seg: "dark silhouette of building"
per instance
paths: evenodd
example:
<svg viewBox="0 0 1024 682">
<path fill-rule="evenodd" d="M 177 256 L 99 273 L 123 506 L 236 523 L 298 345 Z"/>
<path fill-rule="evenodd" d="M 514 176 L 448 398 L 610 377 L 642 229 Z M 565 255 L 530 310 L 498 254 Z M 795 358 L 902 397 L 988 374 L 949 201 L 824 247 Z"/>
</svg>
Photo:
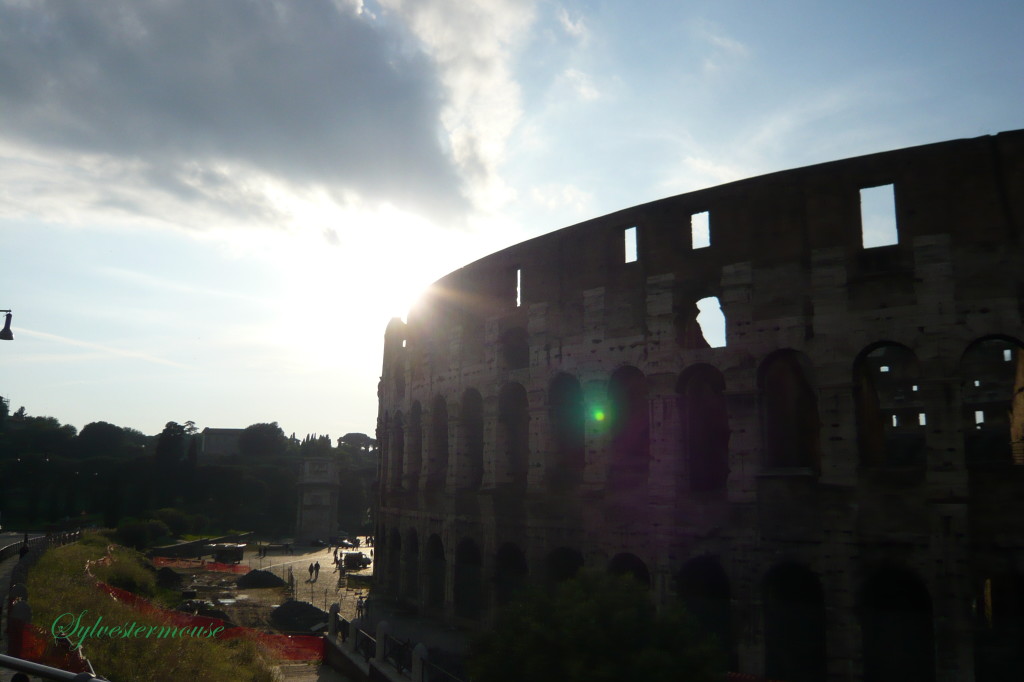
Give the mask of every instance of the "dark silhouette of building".
<svg viewBox="0 0 1024 682">
<path fill-rule="evenodd" d="M 648 585 L 656 602 L 680 600 L 722 641 L 736 670 L 791 682 L 831 680 L 1010 680 L 1024 671 L 1024 296 L 1024 130 L 870 155 L 762 176 L 637 206 L 538 237 L 470 264 L 436 282 L 404 323 L 393 319 L 386 330 L 377 437 L 382 451 L 375 573 L 380 590 L 453 623 L 483 623 L 524 584 L 562 581 L 584 567 L 631 574 Z M 724 340 L 695 319 L 697 301 L 717 303 L 724 315 Z"/>
</svg>

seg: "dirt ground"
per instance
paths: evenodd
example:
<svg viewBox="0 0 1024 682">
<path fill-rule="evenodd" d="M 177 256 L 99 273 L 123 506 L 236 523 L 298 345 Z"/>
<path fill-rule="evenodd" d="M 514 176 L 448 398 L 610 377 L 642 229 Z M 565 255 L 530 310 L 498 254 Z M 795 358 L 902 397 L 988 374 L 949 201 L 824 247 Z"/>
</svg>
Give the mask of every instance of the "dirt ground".
<svg viewBox="0 0 1024 682">
<path fill-rule="evenodd" d="M 335 602 L 339 603 L 341 616 L 349 621 L 356 618 L 358 598 L 368 596 L 372 564 L 365 569 L 343 573 L 333 570 L 333 553 L 324 549 L 296 547 L 292 555 L 275 553 L 261 559 L 256 552 L 246 552 L 242 563 L 254 569 L 260 569 L 272 572 L 288 583 L 290 567 L 294 583 L 294 590 L 288 587 L 241 589 L 235 586 L 240 574 L 205 571 L 194 568 L 174 570 L 183 578 L 182 590 L 195 590 L 197 600 L 209 602 L 213 608 L 224 612 L 234 624 L 269 632 L 273 630 L 269 622 L 270 612 L 290 598 L 307 602 L 325 611 Z M 311 581 L 307 566 L 318 561 L 321 566 L 319 576 Z"/>
</svg>

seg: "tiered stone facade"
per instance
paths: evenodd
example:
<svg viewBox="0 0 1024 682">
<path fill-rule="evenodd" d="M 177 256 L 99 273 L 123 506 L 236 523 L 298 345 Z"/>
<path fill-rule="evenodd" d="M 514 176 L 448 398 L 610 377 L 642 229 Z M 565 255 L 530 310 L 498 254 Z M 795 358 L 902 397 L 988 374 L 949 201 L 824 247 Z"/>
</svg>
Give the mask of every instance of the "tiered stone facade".
<svg viewBox="0 0 1024 682">
<path fill-rule="evenodd" d="M 484 622 L 521 584 L 560 581 L 581 567 L 630 573 L 648 585 L 659 604 L 680 598 L 724 642 L 734 669 L 784 680 L 1003 680 L 1024 671 L 1024 323 L 1024 130 L 865 156 L 763 176 L 645 204 L 566 228 L 490 255 L 439 280 L 404 322 L 394 319 L 386 331 L 377 437 L 382 451 L 376 576 L 380 589 L 452 622 Z M 893 189 L 896 232 L 885 246 L 864 246 L 860 190 L 882 185 Z M 695 319 L 697 300 L 716 297 L 725 316 L 725 345 L 707 343 Z M 710 216 L 710 246 L 695 246 L 691 216 Z"/>
</svg>

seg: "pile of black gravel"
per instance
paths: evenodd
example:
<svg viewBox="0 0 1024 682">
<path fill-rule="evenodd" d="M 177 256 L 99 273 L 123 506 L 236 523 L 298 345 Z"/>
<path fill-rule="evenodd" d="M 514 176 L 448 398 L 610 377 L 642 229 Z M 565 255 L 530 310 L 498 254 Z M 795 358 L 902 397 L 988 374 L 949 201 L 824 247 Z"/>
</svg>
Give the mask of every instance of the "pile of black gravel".
<svg viewBox="0 0 1024 682">
<path fill-rule="evenodd" d="M 262 570 L 253 570 L 248 573 L 238 578 L 236 583 L 238 587 L 243 589 L 280 587 L 286 585 L 285 581 L 278 576 L 271 572 Z"/>
<path fill-rule="evenodd" d="M 272 611 L 269 619 L 272 626 L 278 630 L 290 633 L 299 633 L 308 634 L 312 632 L 314 627 L 324 625 L 328 620 L 328 614 L 322 610 L 306 602 L 289 600 Z"/>
</svg>

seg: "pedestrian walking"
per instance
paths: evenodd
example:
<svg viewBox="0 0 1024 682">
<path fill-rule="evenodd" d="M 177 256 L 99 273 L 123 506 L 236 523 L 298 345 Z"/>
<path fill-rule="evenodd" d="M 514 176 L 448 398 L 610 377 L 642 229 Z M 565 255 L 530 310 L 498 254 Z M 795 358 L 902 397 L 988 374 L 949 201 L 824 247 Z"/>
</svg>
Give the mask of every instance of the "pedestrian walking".
<svg viewBox="0 0 1024 682">
<path fill-rule="evenodd" d="M 316 579 L 318 579 L 320 570 L 321 567 L 318 561 L 314 564 L 315 578 Z"/>
<path fill-rule="evenodd" d="M 309 574 L 309 581 L 307 582 L 312 582 L 313 580 L 314 565 L 311 563 L 309 566 L 308 570 Z"/>
</svg>

